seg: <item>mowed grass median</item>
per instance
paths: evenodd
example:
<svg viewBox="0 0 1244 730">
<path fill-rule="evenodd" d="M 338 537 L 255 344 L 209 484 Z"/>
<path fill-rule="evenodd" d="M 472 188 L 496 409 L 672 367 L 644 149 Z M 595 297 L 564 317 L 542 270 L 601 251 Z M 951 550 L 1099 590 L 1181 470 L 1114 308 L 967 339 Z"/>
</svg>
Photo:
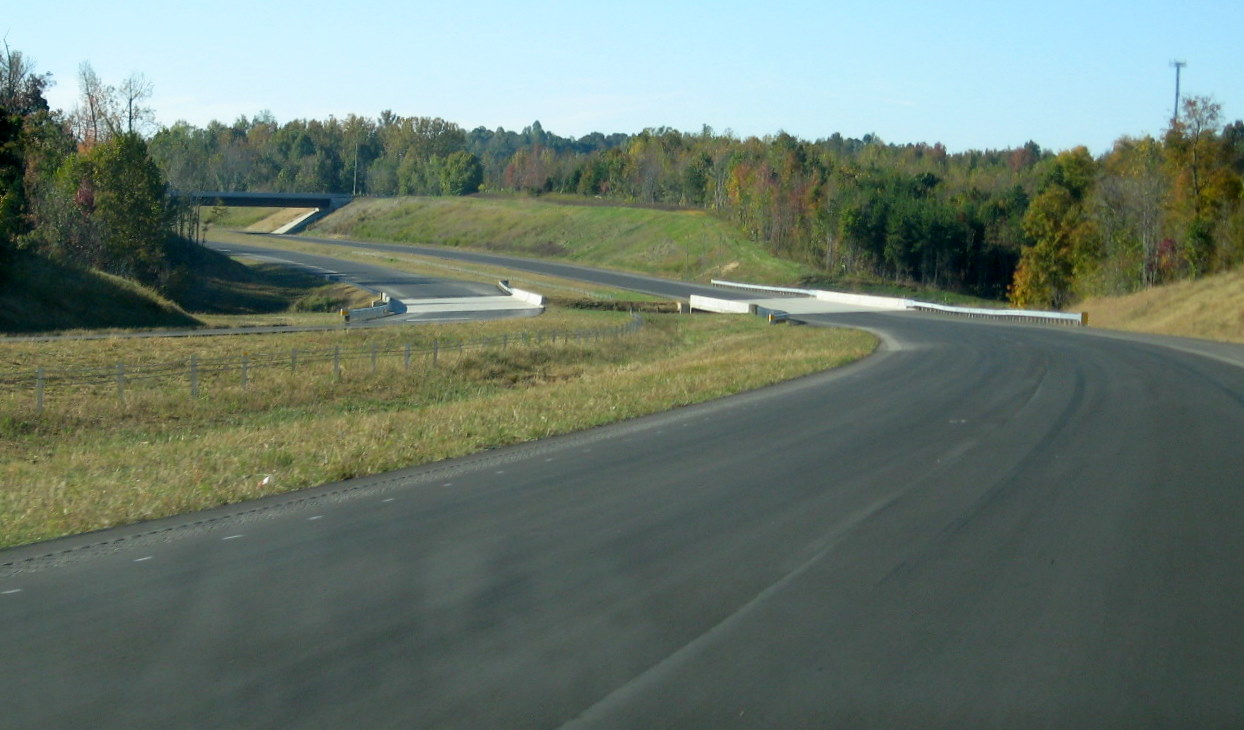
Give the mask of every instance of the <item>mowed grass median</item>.
<svg viewBox="0 0 1244 730">
<path fill-rule="evenodd" d="M 253 369 L 243 385 L 234 375 L 201 382 L 197 398 L 181 378 L 127 384 L 123 399 L 112 381 L 47 390 L 42 413 L 36 410 L 33 392 L 25 387 L 0 392 L 0 548 L 203 509 L 362 475 L 373 474 L 579 430 L 699 402 L 838 366 L 866 356 L 877 346 L 873 335 L 851 330 L 768 326 L 756 317 L 646 315 L 642 327 L 630 334 L 551 340 L 544 333 L 620 328 L 631 320 L 629 313 L 560 311 L 534 319 L 428 327 L 400 327 L 263 336 L 85 342 L 6 343 L 0 346 L 0 370 L 10 373 L 54 361 L 58 368 L 105 367 L 123 358 L 134 365 L 239 356 L 245 351 L 258 362 L 266 355 L 339 348 L 397 352 L 408 343 L 416 356 L 350 360 L 336 368 L 327 362 Z M 500 335 L 507 344 L 457 350 L 454 345 Z M 436 362 L 426 353 L 435 340 Z"/>
</svg>

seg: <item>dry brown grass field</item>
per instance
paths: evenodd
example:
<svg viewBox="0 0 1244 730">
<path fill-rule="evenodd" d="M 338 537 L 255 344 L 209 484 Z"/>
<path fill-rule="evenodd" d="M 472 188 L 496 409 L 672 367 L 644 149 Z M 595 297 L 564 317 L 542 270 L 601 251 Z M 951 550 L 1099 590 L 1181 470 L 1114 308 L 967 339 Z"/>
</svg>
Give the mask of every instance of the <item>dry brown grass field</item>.
<svg viewBox="0 0 1244 730">
<path fill-rule="evenodd" d="M 1072 309 L 1089 312 L 1091 326 L 1114 329 L 1191 337 L 1232 342 L 1244 342 L 1244 269 L 1190 281 L 1184 281 L 1123 296 L 1086 299 Z"/>
</svg>

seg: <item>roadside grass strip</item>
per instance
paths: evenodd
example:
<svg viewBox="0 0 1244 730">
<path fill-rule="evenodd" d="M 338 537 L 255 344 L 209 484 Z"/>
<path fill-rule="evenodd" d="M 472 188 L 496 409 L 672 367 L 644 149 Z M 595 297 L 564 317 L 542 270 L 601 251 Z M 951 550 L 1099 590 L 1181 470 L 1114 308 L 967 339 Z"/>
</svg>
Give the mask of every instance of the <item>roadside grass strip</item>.
<svg viewBox="0 0 1244 730">
<path fill-rule="evenodd" d="M 759 319 L 646 314 L 642 328 L 624 336 L 527 340 L 508 338 L 504 346 L 475 349 L 438 348 L 435 364 L 425 355 L 409 366 L 401 356 L 355 360 L 334 373 L 330 363 L 254 370 L 247 382 L 220 382 L 189 398 L 184 381 L 133 388 L 119 399 L 114 387 L 84 388 L 36 413 L 28 392 L 0 394 L 0 548 L 193 511 L 562 434 L 716 398 L 845 364 L 872 353 L 877 339 L 866 333 L 840 329 L 767 327 Z M 606 329 L 628 322 L 630 314 L 614 312 L 564 312 L 537 319 L 419 330 L 291 334 L 277 339 L 222 337 L 208 347 L 218 355 L 279 345 L 282 350 L 320 346 L 337 336 L 363 347 L 403 335 L 464 341 L 532 327 Z M 113 361 L 122 347 L 130 359 L 161 358 L 209 345 L 199 342 L 14 343 L 0 349 L 0 371 L 39 357 L 64 357 L 78 363 Z"/>
</svg>

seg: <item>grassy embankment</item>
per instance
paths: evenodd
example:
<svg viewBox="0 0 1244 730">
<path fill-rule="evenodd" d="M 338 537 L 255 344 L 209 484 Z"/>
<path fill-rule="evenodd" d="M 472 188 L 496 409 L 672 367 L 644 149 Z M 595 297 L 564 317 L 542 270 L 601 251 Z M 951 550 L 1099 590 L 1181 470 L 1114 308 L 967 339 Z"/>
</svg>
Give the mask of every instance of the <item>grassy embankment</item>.
<svg viewBox="0 0 1244 730">
<path fill-rule="evenodd" d="M 149 328 L 197 326 L 201 323 L 176 304 L 146 288 L 122 278 L 66 266 L 33 255 L 18 255 L 0 288 L 0 333 L 23 334 L 61 330 L 131 327 Z"/>
<path fill-rule="evenodd" d="M 728 223 L 699 210 L 673 210 L 593 204 L 589 199 L 555 196 L 500 196 L 496 197 L 360 199 L 311 227 L 308 234 L 400 243 L 429 243 L 483 249 L 504 253 L 570 261 L 588 265 L 703 282 L 711 278 L 735 278 L 779 284 L 796 282 L 811 272 L 806 267 L 771 256 Z"/>
<path fill-rule="evenodd" d="M 1244 269 L 1190 281 L 1179 282 L 1123 296 L 1094 298 L 1078 303 L 1073 309 L 1090 312 L 1090 326 L 1131 331 L 1174 335 L 1244 343 Z"/>
<path fill-rule="evenodd" d="M 1001 303 L 937 289 L 861 276 L 831 278 L 804 265 L 773 256 L 731 224 L 702 210 L 615 206 L 582 197 L 549 195 L 538 198 L 499 195 L 461 198 L 394 198 L 357 201 L 311 227 L 310 235 L 399 243 L 439 244 L 561 260 L 666 277 L 704 282 L 716 278 L 753 283 L 818 288 L 914 298 L 940 303 L 998 307 Z"/>
<path fill-rule="evenodd" d="M 560 195 L 535 198 L 497 196 L 468 198 L 401 198 L 358 201 L 313 227 L 312 234 L 391 242 L 430 243 L 478 248 L 566 260 L 699 281 L 715 278 L 873 293 L 969 306 L 1001 307 L 1004 303 L 933 289 L 866 278 L 828 278 L 797 264 L 775 259 L 728 224 L 701 211 L 652 209 L 601 205 L 596 201 Z M 1233 272 L 1193 282 L 1183 282 L 1123 297 L 1095 298 L 1075 305 L 1075 311 L 1089 311 L 1091 326 L 1244 342 L 1244 272 Z"/>
<path fill-rule="evenodd" d="M 593 342 L 519 345 L 516 336 L 506 349 L 459 352 L 441 348 L 436 366 L 423 354 L 407 373 L 401 357 L 381 358 L 374 373 L 368 361 L 348 361 L 337 379 L 328 363 L 251 371 L 244 389 L 236 374 L 202 382 L 199 398 L 190 397 L 188 380 L 127 385 L 122 403 L 112 383 L 47 390 L 43 414 L 35 413 L 33 387 L 0 395 L 0 547 L 175 514 L 564 433 L 718 397 L 828 368 L 865 356 L 876 345 L 872 335 L 851 331 L 766 326 L 755 318 L 650 315 L 640 332 Z M 125 341 L 6 343 L 0 348 L 0 370 L 26 369 L 42 361 L 60 368 L 108 366 L 116 362 L 186 362 L 193 353 L 205 359 L 245 347 L 257 361 L 265 351 L 287 357 L 292 348 L 387 347 L 410 341 L 418 352 L 431 340 L 474 339 L 485 335 L 614 326 L 627 322 L 628 313 L 563 311 L 532 319 L 444 326 L 320 332 L 265 336 Z"/>
<path fill-rule="evenodd" d="M 188 245 L 179 254 L 179 263 L 196 276 L 183 278 L 164 295 L 134 282 L 95 271 L 80 269 L 28 254 L 17 257 L 0 288 L 0 334 L 66 333 L 197 327 L 205 325 L 234 327 L 252 324 L 336 324 L 340 307 L 362 305 L 373 295 L 346 284 L 326 283 L 322 278 L 273 264 L 255 262 L 243 263 L 198 246 Z"/>
</svg>

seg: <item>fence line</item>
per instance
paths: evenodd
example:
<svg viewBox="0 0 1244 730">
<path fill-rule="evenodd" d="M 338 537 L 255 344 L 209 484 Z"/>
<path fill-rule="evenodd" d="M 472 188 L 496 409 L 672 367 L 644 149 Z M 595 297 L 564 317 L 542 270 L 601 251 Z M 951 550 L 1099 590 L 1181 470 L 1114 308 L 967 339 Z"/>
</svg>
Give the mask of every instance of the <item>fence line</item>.
<svg viewBox="0 0 1244 730">
<path fill-rule="evenodd" d="M 119 362 L 110 366 L 57 369 L 39 366 L 31 372 L 0 373 L 0 393 L 19 393 L 33 389 L 36 412 L 43 412 L 48 392 L 56 387 L 113 388 L 119 401 L 125 401 L 127 391 L 131 392 L 141 385 L 172 381 L 189 382 L 189 393 L 192 398 L 199 397 L 205 381 L 232 377 L 245 390 L 256 371 L 286 369 L 292 372 L 317 364 L 331 363 L 334 379 L 341 379 L 343 363 L 367 362 L 371 374 L 377 373 L 379 360 L 400 357 L 403 369 L 409 373 L 415 356 L 426 356 L 432 368 L 438 366 L 445 351 L 460 352 L 494 349 L 505 351 L 514 343 L 530 346 L 552 345 L 589 342 L 633 333 L 642 328 L 643 319 L 634 314 L 627 324 L 606 328 L 521 333 L 459 341 L 434 340 L 429 347 L 416 347 L 409 343 L 383 348 L 375 344 L 353 349 L 343 349 L 339 346 L 316 349 L 292 349 L 280 352 L 244 352 L 239 355 L 205 358 L 193 353 L 188 359 L 160 363 L 138 364 Z"/>
</svg>

